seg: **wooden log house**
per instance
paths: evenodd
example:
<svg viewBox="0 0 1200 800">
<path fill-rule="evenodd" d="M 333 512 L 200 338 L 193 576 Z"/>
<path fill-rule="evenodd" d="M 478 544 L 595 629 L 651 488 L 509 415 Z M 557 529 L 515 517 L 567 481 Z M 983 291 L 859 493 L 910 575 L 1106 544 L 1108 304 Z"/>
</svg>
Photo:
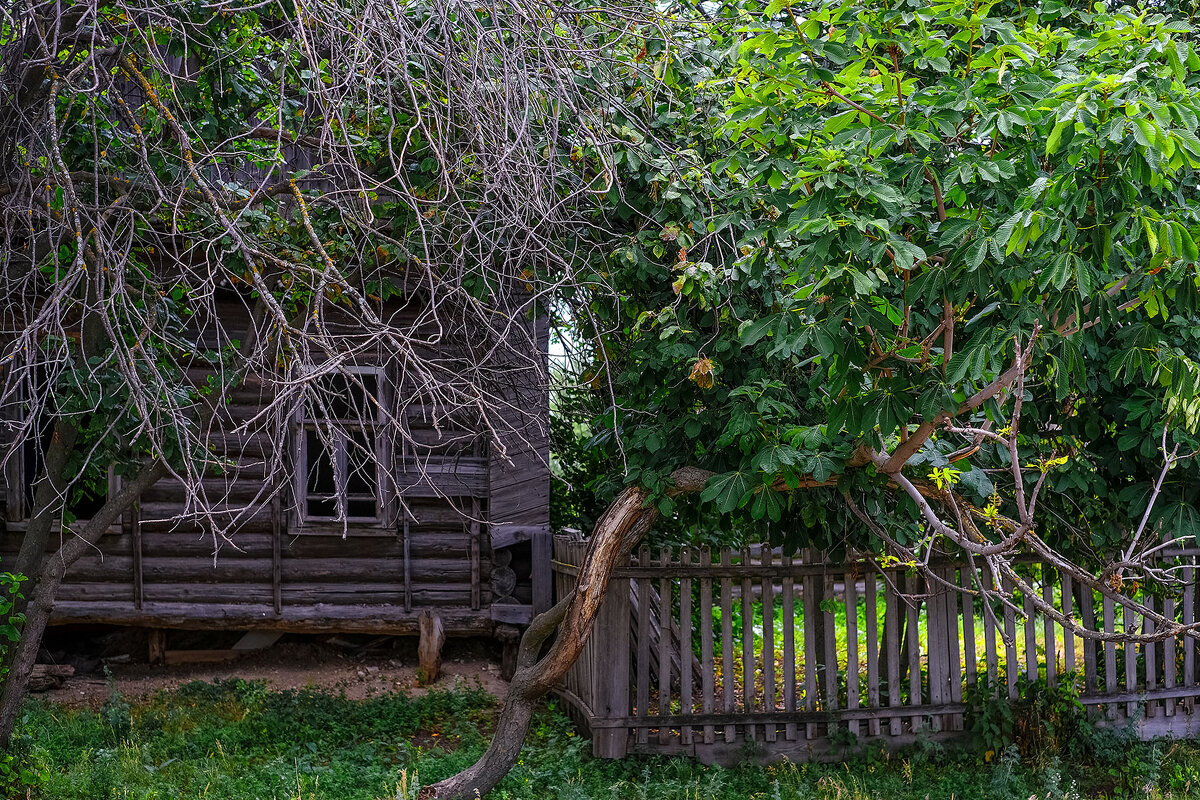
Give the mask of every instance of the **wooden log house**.
<svg viewBox="0 0 1200 800">
<path fill-rule="evenodd" d="M 372 393 L 406 426 L 405 444 L 391 447 L 387 436 L 368 437 L 380 462 L 366 470 L 342 470 L 341 486 L 329 466 L 347 452 L 331 452 L 312 432 L 321 421 L 304 412 L 295 414 L 286 454 L 280 454 L 262 437 L 236 435 L 232 429 L 268 404 L 272 394 L 262 381 L 248 381 L 231 395 L 216 438 L 236 467 L 205 480 L 205 489 L 229 509 L 229 519 L 194 514 L 179 481 L 161 480 L 104 535 L 96 551 L 73 565 L 59 593 L 51 625 L 102 624 L 167 629 L 417 634 L 422 611 L 439 616 L 447 636 L 498 636 L 512 643 L 516 628 L 550 605 L 552 592 L 548 454 L 548 398 L 544 377 L 549 328 L 544 318 L 525 320 L 523 342 L 538 341 L 541 357 L 522 355 L 523 368 L 510 371 L 493 387 L 513 409 L 499 447 L 488 448 L 483 431 L 463 428 L 404 385 L 403 367 L 384 356 L 355 363 L 359 389 L 346 388 L 347 407 L 364 401 L 354 391 Z M 15 557 L 26 524 L 40 453 L 28 446 L 25 457 L 9 459 L 4 474 L 0 567 Z M 264 492 L 265 461 L 280 457 L 296 458 L 294 486 Z M 228 289 L 229 301 L 217 307 L 223 326 L 249 318 L 245 302 Z M 337 521 L 333 498 L 340 493 L 347 507 L 347 521 Z M 86 501 L 76 511 L 82 520 L 89 515 Z"/>
</svg>

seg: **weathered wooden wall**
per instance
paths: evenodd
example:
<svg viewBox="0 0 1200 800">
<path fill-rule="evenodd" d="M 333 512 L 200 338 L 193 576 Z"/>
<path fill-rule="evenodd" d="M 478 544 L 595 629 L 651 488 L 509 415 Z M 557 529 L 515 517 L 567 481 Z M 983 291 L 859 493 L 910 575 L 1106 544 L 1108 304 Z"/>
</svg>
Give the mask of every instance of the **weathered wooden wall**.
<svg viewBox="0 0 1200 800">
<path fill-rule="evenodd" d="M 208 520 L 187 513 L 189 502 L 179 482 L 165 479 L 150 489 L 96 549 L 73 566 L 60 590 L 53 623 L 93 622 L 180 628 L 246 628 L 303 631 L 365 631 L 416 633 L 419 612 L 432 608 L 442 616 L 448 634 L 490 633 L 497 623 L 527 622 L 538 597 L 549 597 L 548 450 L 545 369 L 516 374 L 507 400 L 515 405 L 510 463 L 487 451 L 480 430 L 447 437 L 448 426 L 414 396 L 393 398 L 396 407 L 405 407 L 406 434 L 421 447 L 394 448 L 391 475 L 402 501 L 391 519 L 372 524 L 302 522 L 293 511 L 290 487 L 265 486 L 263 460 L 277 456 L 265 440 L 227 433 L 272 400 L 269 390 L 253 382 L 235 391 L 217 424 L 223 432 L 215 439 L 237 466 L 224 476 L 205 479 L 205 491 L 230 513 L 216 518 L 219 533 Z M 24 523 L 16 509 L 27 477 L 16 462 L 5 474 L 8 522 L 0 538 L 0 568 L 18 551 Z M 248 319 L 244 305 L 229 302 L 221 308 L 220 324 L 234 331 Z M 493 565 L 501 572 L 502 599 L 493 595 Z M 530 552 L 530 540 L 545 545 Z"/>
</svg>

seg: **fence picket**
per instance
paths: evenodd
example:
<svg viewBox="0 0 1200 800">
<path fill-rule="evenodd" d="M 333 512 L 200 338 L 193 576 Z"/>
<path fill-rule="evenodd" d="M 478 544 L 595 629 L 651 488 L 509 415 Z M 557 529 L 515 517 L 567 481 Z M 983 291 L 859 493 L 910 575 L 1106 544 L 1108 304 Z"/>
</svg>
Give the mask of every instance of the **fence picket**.
<svg viewBox="0 0 1200 800">
<path fill-rule="evenodd" d="M 693 657 L 692 644 L 692 579 L 685 577 L 680 580 L 680 680 L 681 714 L 688 715 L 693 714 L 693 677 L 691 662 Z M 684 724 L 680 731 L 681 743 L 685 746 L 692 745 L 692 727 Z M 689 566 L 693 565 L 692 551 L 685 546 L 680 552 L 680 563 Z"/>
<path fill-rule="evenodd" d="M 835 711 L 838 707 L 839 670 L 836 637 L 836 618 L 832 610 L 834 591 L 834 576 L 826 572 L 823 578 L 822 606 L 821 613 L 823 622 L 824 646 L 824 662 L 825 712 Z M 838 727 L 832 716 L 826 727 L 827 736 L 832 735 Z M 824 553 L 821 560 L 825 560 Z"/>
<path fill-rule="evenodd" d="M 761 581 L 763 632 L 762 657 L 763 663 L 763 693 L 762 704 L 764 712 L 776 712 L 777 706 L 775 680 L 774 606 L 774 579 L 765 574 Z M 764 737 L 767 742 L 775 742 L 777 737 L 777 729 L 774 723 L 769 722 L 764 725 Z M 764 547 L 761 558 L 762 565 L 768 569 L 772 564 L 773 558 L 771 550 Z"/>
<path fill-rule="evenodd" d="M 1066 618 L 1073 620 L 1073 582 L 1070 576 L 1065 573 L 1061 573 L 1061 611 Z M 1064 628 L 1063 647 L 1064 647 L 1063 660 L 1065 671 L 1074 673 L 1077 669 L 1075 651 L 1075 634 L 1070 630 Z"/>
<path fill-rule="evenodd" d="M 1039 673 L 1039 669 L 1036 636 L 1036 618 L 1034 600 L 1032 593 L 1036 588 L 1032 571 L 1028 578 L 1029 592 L 1023 592 L 1022 601 L 1022 607 L 1024 615 L 1024 672 L 1028 680 L 1037 680 Z"/>
<path fill-rule="evenodd" d="M 1004 619 L 1005 661 L 1006 681 L 1009 698 L 1015 700 L 1017 696 L 1017 675 L 1020 668 L 1017 645 L 1014 607 L 1016 600 L 1013 584 L 1006 579 L 1002 582 L 1003 594 L 1008 601 L 1004 606 Z"/>
<path fill-rule="evenodd" d="M 673 583 L 670 578 L 668 569 L 663 569 L 664 577 L 659 579 L 659 620 L 658 643 L 658 712 L 660 716 L 667 716 L 670 710 L 671 688 L 671 646 L 673 637 L 672 632 L 672 597 Z M 661 548 L 659 566 L 666 568 L 671 564 L 671 548 Z M 670 737 L 670 728 L 666 725 L 660 725 L 658 731 L 659 744 L 666 744 Z"/>
<path fill-rule="evenodd" d="M 817 605 L 815 600 L 816 590 L 816 576 L 806 573 L 803 579 L 802 599 L 804 655 L 803 663 L 804 671 L 804 709 L 809 712 L 816 711 L 817 685 L 817 653 L 816 630 Z M 806 738 L 812 741 L 816 736 L 816 723 L 809 722 L 806 726 Z M 811 563 L 810 552 L 805 550 L 804 560 L 806 564 Z"/>
<path fill-rule="evenodd" d="M 1110 694 L 1114 694 L 1117 687 L 1117 667 L 1115 643 L 1110 639 L 1104 642 L 1105 660 L 1105 689 Z M 1112 598 L 1105 594 L 1102 599 L 1103 624 L 1105 634 L 1114 634 L 1115 617 Z M 1115 704 L 1108 703 L 1106 707 L 1106 714 L 1109 719 L 1115 719 L 1117 715 Z"/>
<path fill-rule="evenodd" d="M 1050 687 L 1057 687 L 1057 645 L 1055 627 L 1057 623 L 1048 615 L 1043 615 L 1043 626 L 1046 680 Z M 1054 585 L 1049 568 L 1043 564 L 1041 569 L 1042 583 L 1042 599 L 1047 606 L 1054 608 Z"/>
<path fill-rule="evenodd" d="M 796 671 L 795 630 L 796 622 L 794 588 L 794 579 L 789 575 L 782 581 L 782 615 L 783 625 L 784 711 L 788 713 L 796 711 L 796 694 L 797 690 Z M 792 740 L 796 739 L 797 729 L 794 721 L 785 724 L 785 739 Z M 783 565 L 790 571 L 793 558 L 789 555 L 783 555 Z"/>
<path fill-rule="evenodd" d="M 947 567 L 943 575 L 945 583 L 942 588 L 945 594 L 943 602 L 943 606 L 946 616 L 945 635 L 949 650 L 947 677 L 949 684 L 949 702 L 958 703 L 963 700 L 964 667 L 960 650 L 959 599 L 957 589 L 957 576 L 955 567 Z M 947 723 L 951 730 L 964 730 L 963 714 L 956 713 L 947 716 Z"/>
<path fill-rule="evenodd" d="M 879 660 L 878 649 L 879 645 L 878 626 L 877 587 L 878 576 L 872 567 L 865 579 L 865 609 L 867 664 L 867 683 L 868 705 L 874 709 L 880 708 L 879 673 Z M 873 715 L 868 723 L 868 734 L 877 737 L 880 733 L 880 721 L 878 715 Z"/>
<path fill-rule="evenodd" d="M 727 572 L 731 564 L 731 550 L 722 548 L 721 557 L 721 567 L 726 571 L 721 580 L 722 658 L 722 706 L 725 713 L 731 715 L 734 709 L 735 697 L 735 677 L 733 649 L 732 618 L 733 612 L 731 579 Z M 724 740 L 728 743 L 735 741 L 736 729 L 733 724 L 727 724 L 724 729 Z"/>
<path fill-rule="evenodd" d="M 715 669 L 713 619 L 713 596 L 712 577 L 705 576 L 700 579 L 701 625 L 702 695 L 702 713 L 709 715 L 715 711 L 714 697 Z M 713 744 L 715 740 L 715 727 L 708 723 L 703 729 L 703 740 L 705 744 Z M 711 567 L 711 549 L 705 545 L 700 551 L 700 563 L 702 567 Z"/>
<path fill-rule="evenodd" d="M 885 571 L 885 633 L 887 658 L 889 707 L 898 707 L 902 705 L 900 686 L 900 641 L 898 605 L 899 576 L 894 572 L 889 580 Z M 901 718 L 894 713 L 889 717 L 890 735 L 897 736 L 901 735 Z"/>
<path fill-rule="evenodd" d="M 1137 666 L 1138 660 L 1137 645 L 1132 642 L 1125 642 L 1123 649 L 1125 672 L 1125 687 L 1127 692 L 1136 691 L 1138 682 L 1137 675 Z M 1137 633 L 1138 623 L 1137 614 L 1126 607 L 1122 607 L 1122 622 L 1126 634 L 1133 634 Z M 1126 703 L 1126 717 L 1131 718 L 1135 716 L 1138 706 L 1137 701 Z"/>
<path fill-rule="evenodd" d="M 960 569 L 960 580 L 959 584 L 963 591 L 959 593 L 961 599 L 962 617 L 962 637 L 965 666 L 964 676 L 967 686 L 973 687 L 977 683 L 978 677 L 978 668 L 975 635 L 973 580 L 972 570 L 965 566 Z"/>
<path fill-rule="evenodd" d="M 638 718 L 648 716 L 650 675 L 649 674 L 650 654 L 650 579 L 645 577 L 637 578 L 638 592 L 637 661 L 636 694 L 636 710 Z M 648 729 L 644 727 L 637 727 L 636 738 L 638 744 L 645 744 L 648 739 Z M 649 548 L 642 547 L 639 553 L 639 563 L 649 565 Z"/>
<path fill-rule="evenodd" d="M 1175 688 L 1177 668 L 1174 638 L 1169 638 L 1163 642 L 1164 651 L 1163 664 L 1163 680 L 1164 688 L 1168 690 Z M 1164 599 L 1164 617 L 1173 622 L 1176 618 L 1176 603 L 1173 597 Z M 1177 700 L 1169 699 L 1164 702 L 1164 714 L 1169 717 L 1176 713 Z"/>
<path fill-rule="evenodd" d="M 1100 682 L 1098 671 L 1098 647 L 1096 641 L 1091 639 L 1082 639 L 1084 662 L 1084 695 L 1092 694 L 1098 691 Z M 1080 608 L 1083 628 L 1095 630 L 1094 599 L 1091 587 L 1082 583 L 1079 588 L 1080 594 Z"/>
<path fill-rule="evenodd" d="M 905 575 L 906 593 L 906 624 L 907 634 L 909 693 L 909 706 L 920 707 L 922 703 L 922 685 L 919 616 L 921 600 L 917 597 L 918 591 L 917 575 Z M 910 730 L 917 731 L 921 726 L 921 714 L 910 715 Z"/>
<path fill-rule="evenodd" d="M 1146 686 L 1147 691 L 1153 691 L 1157 685 L 1156 675 L 1157 671 L 1156 656 L 1156 646 L 1154 642 L 1146 642 L 1143 646 Z M 1145 714 L 1148 718 L 1156 716 L 1156 712 L 1158 705 L 1157 701 L 1151 699 L 1146 701 Z M 1154 612 L 1154 597 L 1146 593 L 1143 598 L 1143 603 L 1149 612 Z M 1146 616 L 1143 620 L 1143 631 L 1146 635 L 1153 633 L 1154 623 Z"/>
<path fill-rule="evenodd" d="M 983 601 L 984 607 L 984 615 L 983 619 L 985 639 L 986 672 L 989 688 L 996 688 L 998 683 L 998 668 L 997 637 L 999 621 L 996 616 L 995 604 L 985 597 Z"/>
<path fill-rule="evenodd" d="M 755 709 L 756 679 L 753 630 L 754 613 L 752 580 L 746 576 L 741 582 L 742 643 L 743 711 L 751 714 Z M 756 725 L 745 725 L 744 736 L 749 741 L 756 739 Z M 750 563 L 750 550 L 744 547 L 741 551 L 741 562 L 744 567 Z"/>
<path fill-rule="evenodd" d="M 1194 570 L 1191 566 L 1181 570 L 1183 583 L 1182 622 L 1185 626 L 1193 624 L 1195 620 L 1194 611 L 1194 599 L 1195 587 L 1193 582 Z M 1183 653 L 1183 685 L 1189 687 L 1195 686 L 1195 670 L 1194 666 L 1195 644 L 1191 639 L 1186 638 L 1182 641 Z M 1186 713 L 1191 714 L 1194 709 L 1194 700 L 1186 697 L 1183 704 Z"/>
<path fill-rule="evenodd" d="M 857 591 L 857 577 L 853 572 L 847 571 L 844 576 L 844 597 L 847 616 L 846 635 L 846 662 L 847 706 L 850 710 L 859 708 L 859 658 L 857 618 L 858 614 Z M 851 720 L 848 724 L 848 731 L 856 737 L 859 733 L 859 720 Z"/>
</svg>

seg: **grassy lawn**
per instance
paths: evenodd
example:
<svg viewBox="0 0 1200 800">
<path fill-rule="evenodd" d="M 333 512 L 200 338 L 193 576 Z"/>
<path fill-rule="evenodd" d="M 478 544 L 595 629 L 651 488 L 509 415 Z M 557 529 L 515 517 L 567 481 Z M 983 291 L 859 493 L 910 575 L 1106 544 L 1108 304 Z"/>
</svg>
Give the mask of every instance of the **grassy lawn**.
<svg viewBox="0 0 1200 800">
<path fill-rule="evenodd" d="M 495 699 L 481 690 L 464 689 L 415 697 L 397 693 L 357 702 L 323 691 L 270 691 L 260 684 L 233 680 L 216 684 L 195 682 L 132 705 L 115 695 L 98 711 L 69 710 L 33 701 L 27 708 L 18 745 L 34 764 L 38 782 L 14 796 L 52 800 L 101 800 L 105 798 L 237 800 L 389 800 L 414 794 L 419 782 L 433 782 L 469 765 L 485 745 L 496 710 Z M 562 714 L 550 707 L 538 713 L 522 760 L 491 797 L 510 799 L 573 798 L 715 800 L 818 798 L 822 800 L 1028 799 L 1111 796 L 1200 797 L 1200 745 L 1184 743 L 1136 744 L 1108 736 L 1091 744 L 1086 757 L 1067 753 L 1036 768 L 1021 764 L 1014 750 L 986 765 L 972 752 L 948 753 L 931 746 L 889 756 L 837 765 L 748 765 L 732 769 L 708 768 L 685 759 L 596 760 Z"/>
</svg>

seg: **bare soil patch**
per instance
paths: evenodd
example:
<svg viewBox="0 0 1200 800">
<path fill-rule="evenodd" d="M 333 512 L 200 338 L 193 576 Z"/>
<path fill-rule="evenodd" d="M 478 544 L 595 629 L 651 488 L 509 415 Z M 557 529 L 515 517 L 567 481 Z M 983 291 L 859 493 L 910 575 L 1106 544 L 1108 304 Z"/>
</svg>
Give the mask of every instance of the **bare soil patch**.
<svg viewBox="0 0 1200 800">
<path fill-rule="evenodd" d="M 416 639 L 398 638 L 375 647 L 363 647 L 364 641 L 345 636 L 316 638 L 289 637 L 263 650 L 249 651 L 229 662 L 156 666 L 137 661 L 120 653 L 106 662 L 103 655 L 90 660 L 66 650 L 56 654 L 61 661 L 82 663 L 75 676 L 68 678 L 62 687 L 38 695 L 62 706 L 99 708 L 114 689 L 127 699 L 135 700 L 191 682 L 237 679 L 265 682 L 271 689 L 281 690 L 315 688 L 344 694 L 348 699 L 363 699 L 385 693 L 402 692 L 420 695 L 432 689 L 478 687 L 503 698 L 509 684 L 500 677 L 499 650 L 491 642 L 475 640 L 448 640 L 444 651 L 443 670 L 439 680 L 430 686 L 421 686 L 417 679 Z"/>
</svg>

